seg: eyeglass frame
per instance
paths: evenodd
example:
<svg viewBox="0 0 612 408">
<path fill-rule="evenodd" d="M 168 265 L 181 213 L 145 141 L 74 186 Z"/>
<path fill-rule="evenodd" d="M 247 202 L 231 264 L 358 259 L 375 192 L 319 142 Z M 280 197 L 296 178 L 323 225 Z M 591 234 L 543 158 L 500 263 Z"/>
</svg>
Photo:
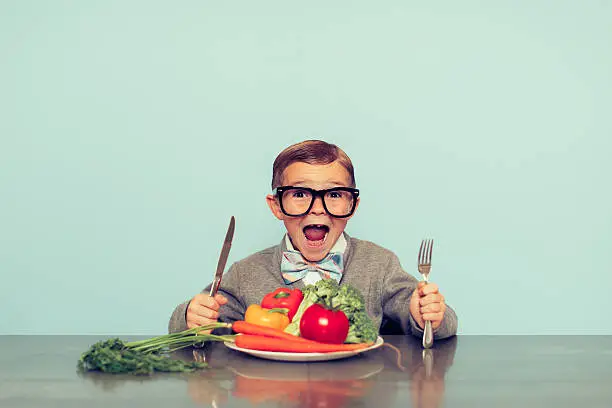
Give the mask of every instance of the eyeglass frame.
<svg viewBox="0 0 612 408">
<path fill-rule="evenodd" d="M 360 191 L 356 188 L 346 187 L 336 187 L 320 190 L 316 190 L 311 188 L 298 186 L 279 186 L 274 189 L 274 194 L 278 199 L 281 210 L 286 215 L 292 217 L 300 217 L 308 214 L 311 210 L 317 197 L 320 197 L 324 209 L 328 215 L 337 218 L 346 218 L 352 216 L 355 210 Z M 287 213 L 283 205 L 282 194 L 288 189 L 301 189 L 310 192 L 312 196 L 311 202 L 307 210 L 300 214 L 294 215 Z M 353 198 L 352 208 L 348 214 L 340 216 L 334 215 L 329 211 L 325 203 L 324 195 L 331 191 L 339 191 L 346 191 L 352 194 Z"/>
</svg>

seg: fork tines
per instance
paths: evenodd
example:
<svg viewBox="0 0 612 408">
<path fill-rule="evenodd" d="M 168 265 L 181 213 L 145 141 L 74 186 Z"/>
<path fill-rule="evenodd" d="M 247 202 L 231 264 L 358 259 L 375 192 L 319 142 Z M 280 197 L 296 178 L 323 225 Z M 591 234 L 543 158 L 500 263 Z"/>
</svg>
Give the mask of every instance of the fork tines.
<svg viewBox="0 0 612 408">
<path fill-rule="evenodd" d="M 419 252 L 418 259 L 418 263 L 423 265 L 424 264 L 429 264 L 431 263 L 431 259 L 433 246 L 433 239 L 424 239 L 426 240 L 422 240 L 422 241 Z"/>
</svg>

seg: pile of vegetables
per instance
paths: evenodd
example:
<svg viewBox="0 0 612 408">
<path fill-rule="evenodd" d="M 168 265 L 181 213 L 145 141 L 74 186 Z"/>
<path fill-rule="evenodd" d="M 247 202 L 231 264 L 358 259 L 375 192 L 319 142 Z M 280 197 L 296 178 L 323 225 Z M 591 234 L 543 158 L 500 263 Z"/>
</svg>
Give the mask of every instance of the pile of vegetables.
<svg viewBox="0 0 612 408">
<path fill-rule="evenodd" d="M 363 295 L 355 288 L 349 284 L 339 285 L 334 279 L 325 279 L 317 282 L 313 285 L 308 285 L 304 288 L 302 301 L 292 321 L 285 329 L 287 333 L 310 338 L 314 337 L 324 339 L 332 338 L 336 341 L 343 336 L 342 343 L 364 343 L 373 342 L 377 339 L 378 331 L 371 318 L 367 315 Z M 329 323 L 328 331 L 336 331 L 335 336 L 324 333 L 323 323 L 327 319 Z M 347 328 L 344 319 L 349 320 Z"/>
<path fill-rule="evenodd" d="M 117 338 L 97 342 L 82 354 L 78 362 L 78 367 L 82 372 L 95 370 L 110 373 L 130 373 L 144 376 L 156 372 L 190 372 L 208 367 L 205 362 L 189 362 L 171 358 L 170 353 L 188 347 L 199 345 L 212 341 L 234 342 L 238 347 L 256 350 L 299 353 L 322 353 L 359 350 L 370 346 L 377 338 L 378 332 L 365 310 L 365 302 L 360 292 L 350 285 L 340 285 L 332 279 L 326 279 L 305 287 L 303 291 L 297 289 L 279 288 L 265 296 L 260 304 L 252 304 L 247 308 L 244 320 L 231 323 L 215 323 L 175 333 L 139 341 L 125 342 Z M 234 335 L 216 335 L 210 332 L 220 328 L 233 329 Z"/>
<path fill-rule="evenodd" d="M 358 344 L 375 342 L 379 332 L 366 312 L 364 296 L 354 287 L 346 284 L 340 286 L 334 279 L 323 279 L 314 284 L 306 285 L 303 291 L 297 289 L 279 288 L 265 296 L 260 305 L 254 303 L 248 307 L 245 316 L 245 321 L 262 326 L 271 327 L 282 330 L 289 334 L 316 341 L 333 344 L 352 343 Z"/>
</svg>

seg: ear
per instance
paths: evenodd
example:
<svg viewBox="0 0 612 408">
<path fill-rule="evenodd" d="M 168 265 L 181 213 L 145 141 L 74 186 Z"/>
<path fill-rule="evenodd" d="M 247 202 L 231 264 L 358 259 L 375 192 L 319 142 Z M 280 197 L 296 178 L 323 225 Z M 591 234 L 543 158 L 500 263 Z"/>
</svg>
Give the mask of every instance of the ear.
<svg viewBox="0 0 612 408">
<path fill-rule="evenodd" d="M 277 199 L 274 195 L 267 195 L 266 197 L 266 201 L 269 207 L 273 214 L 277 219 L 282 220 L 284 219 L 282 211 L 280 208 L 280 205 Z"/>
</svg>

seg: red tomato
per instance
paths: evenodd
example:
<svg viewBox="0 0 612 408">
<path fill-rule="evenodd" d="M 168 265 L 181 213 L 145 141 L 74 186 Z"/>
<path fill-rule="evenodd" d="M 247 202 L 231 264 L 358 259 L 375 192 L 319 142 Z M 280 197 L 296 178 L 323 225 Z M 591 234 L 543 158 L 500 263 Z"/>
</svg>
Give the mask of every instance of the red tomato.
<svg viewBox="0 0 612 408">
<path fill-rule="evenodd" d="M 340 310 L 335 311 L 330 310 L 319 304 L 313 304 L 304 311 L 300 321 L 300 332 L 301 336 L 308 339 L 325 343 L 338 344 L 344 343 L 348 334 L 349 328 L 349 321 L 345 314 Z"/>
</svg>

